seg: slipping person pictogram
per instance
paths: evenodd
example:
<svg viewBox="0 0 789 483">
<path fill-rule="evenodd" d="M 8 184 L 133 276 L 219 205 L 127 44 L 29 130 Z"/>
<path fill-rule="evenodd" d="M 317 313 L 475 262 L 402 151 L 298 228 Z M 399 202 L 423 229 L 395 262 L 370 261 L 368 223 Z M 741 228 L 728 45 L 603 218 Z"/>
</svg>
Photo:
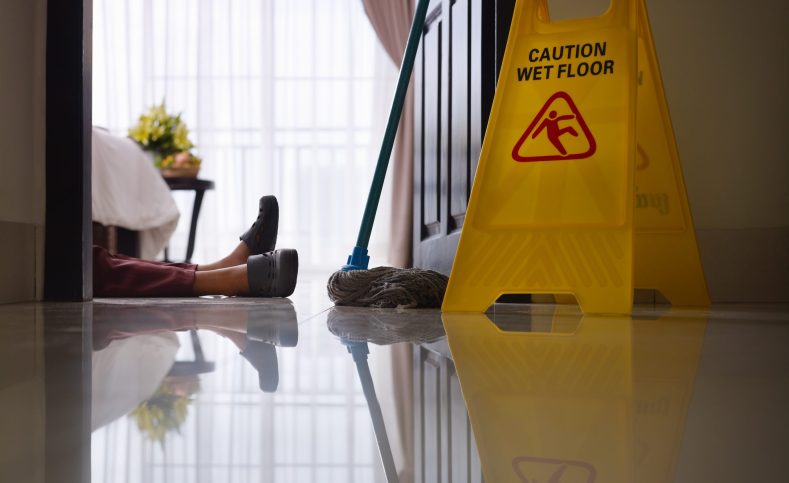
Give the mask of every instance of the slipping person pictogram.
<svg viewBox="0 0 789 483">
<path fill-rule="evenodd" d="M 546 102 L 531 122 L 512 150 L 512 156 L 515 161 L 523 162 L 565 160 L 580 159 L 591 157 L 596 152 L 596 142 L 586 122 L 568 93 L 560 91 L 552 95 Z"/>
<path fill-rule="evenodd" d="M 567 151 L 561 142 L 560 137 L 565 134 L 570 134 L 575 137 L 578 137 L 578 132 L 572 127 L 559 128 L 559 124 L 561 121 L 574 119 L 576 115 L 568 115 L 558 116 L 556 109 L 549 112 L 548 118 L 545 118 L 536 131 L 532 134 L 532 138 L 536 138 L 544 129 L 547 131 L 547 135 L 550 141 L 564 157 L 567 155 Z"/>
</svg>

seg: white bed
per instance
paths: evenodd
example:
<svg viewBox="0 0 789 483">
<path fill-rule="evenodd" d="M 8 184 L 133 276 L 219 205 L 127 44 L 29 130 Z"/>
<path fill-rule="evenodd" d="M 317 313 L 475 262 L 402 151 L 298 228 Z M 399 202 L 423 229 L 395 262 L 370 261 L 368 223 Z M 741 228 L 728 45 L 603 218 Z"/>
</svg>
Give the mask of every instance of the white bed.
<svg viewBox="0 0 789 483">
<path fill-rule="evenodd" d="M 171 236 L 175 230 L 180 215 L 170 190 L 153 164 L 152 157 L 130 139 L 112 134 L 101 128 L 94 127 L 92 131 L 92 213 L 93 221 L 109 226 L 116 226 L 138 231 L 140 235 L 140 257 L 146 259 L 154 259 L 167 245 Z"/>
</svg>

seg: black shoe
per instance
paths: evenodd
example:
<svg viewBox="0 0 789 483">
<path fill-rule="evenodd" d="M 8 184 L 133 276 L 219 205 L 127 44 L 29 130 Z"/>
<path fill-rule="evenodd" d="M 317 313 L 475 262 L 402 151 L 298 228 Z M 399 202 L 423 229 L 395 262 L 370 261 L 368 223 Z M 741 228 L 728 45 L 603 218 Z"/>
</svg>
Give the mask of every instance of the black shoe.
<svg viewBox="0 0 789 483">
<path fill-rule="evenodd" d="M 250 296 L 267 297 L 286 297 L 292 294 L 295 289 L 298 272 L 298 255 L 296 249 L 282 249 L 257 255 L 250 256 L 247 261 L 247 271 Z"/>
<path fill-rule="evenodd" d="M 258 372 L 260 389 L 265 392 L 275 392 L 278 386 L 278 360 L 275 346 L 262 342 L 250 340 L 246 348 L 240 353 Z"/>
<path fill-rule="evenodd" d="M 262 196 L 259 202 L 259 210 L 258 217 L 249 230 L 240 237 L 240 238 L 248 247 L 252 255 L 256 255 L 272 251 L 275 247 L 278 231 L 278 222 L 279 212 L 278 203 L 276 197 L 272 195 Z"/>
</svg>

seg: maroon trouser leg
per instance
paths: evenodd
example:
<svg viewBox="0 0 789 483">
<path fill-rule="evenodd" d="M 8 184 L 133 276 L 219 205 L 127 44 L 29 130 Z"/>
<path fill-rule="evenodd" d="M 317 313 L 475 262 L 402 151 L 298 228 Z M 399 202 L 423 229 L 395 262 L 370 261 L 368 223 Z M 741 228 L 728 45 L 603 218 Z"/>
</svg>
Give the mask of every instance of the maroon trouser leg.
<svg viewBox="0 0 789 483">
<path fill-rule="evenodd" d="M 192 296 L 197 265 L 182 263 L 170 263 L 142 260 L 121 255 L 112 255 L 106 249 L 93 245 L 93 274 L 94 296 L 99 297 L 179 297 Z"/>
</svg>

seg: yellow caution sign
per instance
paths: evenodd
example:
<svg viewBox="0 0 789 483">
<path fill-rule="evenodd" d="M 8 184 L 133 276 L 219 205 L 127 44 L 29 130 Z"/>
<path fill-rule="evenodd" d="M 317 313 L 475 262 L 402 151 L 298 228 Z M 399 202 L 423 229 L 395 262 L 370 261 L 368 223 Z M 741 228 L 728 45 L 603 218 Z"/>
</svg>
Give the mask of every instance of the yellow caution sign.
<svg viewBox="0 0 789 483">
<path fill-rule="evenodd" d="M 613 0 L 608 12 L 599 17 L 550 23 L 544 0 L 518 0 L 516 10 L 464 226 L 442 310 L 483 312 L 503 293 L 573 294 L 586 313 L 630 313 L 634 286 L 658 289 L 677 305 L 705 305 L 708 301 L 680 168 L 643 0 Z"/>
</svg>

